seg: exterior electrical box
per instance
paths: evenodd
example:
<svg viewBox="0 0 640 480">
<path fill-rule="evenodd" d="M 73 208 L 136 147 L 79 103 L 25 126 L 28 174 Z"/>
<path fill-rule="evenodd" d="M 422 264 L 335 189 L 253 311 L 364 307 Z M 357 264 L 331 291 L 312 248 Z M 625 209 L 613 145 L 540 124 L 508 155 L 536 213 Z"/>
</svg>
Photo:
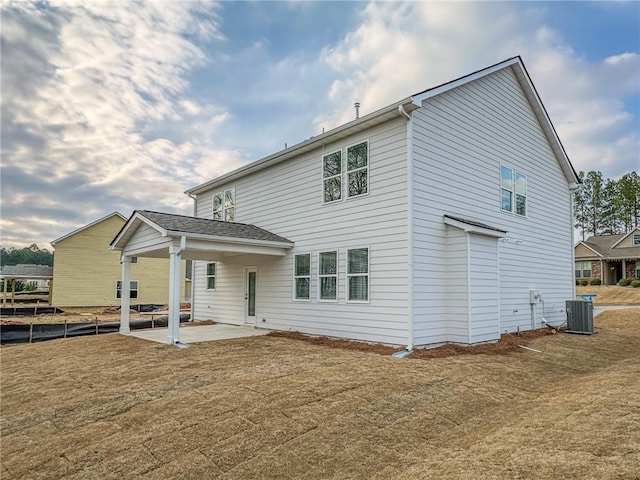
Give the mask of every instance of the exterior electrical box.
<svg viewBox="0 0 640 480">
<path fill-rule="evenodd" d="M 567 332 L 570 333 L 589 334 L 589 335 L 594 333 L 593 324 L 593 303 L 589 301 L 566 301 L 567 325 Z"/>
<path fill-rule="evenodd" d="M 537 304 L 542 302 L 542 298 L 540 292 L 537 290 L 530 290 L 530 303 L 533 304 Z"/>
</svg>

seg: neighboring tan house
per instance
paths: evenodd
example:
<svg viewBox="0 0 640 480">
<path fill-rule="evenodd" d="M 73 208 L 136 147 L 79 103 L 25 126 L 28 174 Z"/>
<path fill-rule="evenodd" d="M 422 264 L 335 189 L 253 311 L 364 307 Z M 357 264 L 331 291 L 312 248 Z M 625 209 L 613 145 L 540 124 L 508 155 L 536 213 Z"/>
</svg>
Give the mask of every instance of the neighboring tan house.
<svg viewBox="0 0 640 480">
<path fill-rule="evenodd" d="M 590 280 L 596 278 L 601 280 L 603 285 L 614 285 L 624 278 L 630 278 L 640 279 L 640 227 L 636 227 L 631 232 L 624 234 L 593 236 L 576 244 L 575 249 L 575 279 L 580 280 Z"/>
<path fill-rule="evenodd" d="M 193 310 L 194 320 L 212 319 L 217 322 L 407 346 L 427 346 L 450 342 L 466 344 L 498 340 L 502 333 L 541 327 L 544 321 L 560 325 L 566 320 L 565 301 L 575 299 L 571 199 L 579 181 L 519 56 L 414 95 L 186 191 L 195 200 L 194 217 L 137 210 L 110 244 L 126 258 L 163 255 L 172 264 L 182 258 L 195 259 Z M 170 302 L 171 343 L 179 343 L 177 299 Z M 121 332 L 128 332 L 127 309 L 123 309 Z M 131 275 L 125 260 L 122 277 Z"/>
<path fill-rule="evenodd" d="M 126 218 L 118 212 L 114 212 L 51 242 L 54 249 L 54 261 L 51 303 L 58 307 L 120 306 L 121 286 L 121 267 L 119 254 L 109 249 L 109 243 L 125 224 Z M 132 304 L 164 304 L 168 303 L 169 285 L 169 267 L 166 261 L 150 258 L 140 258 L 132 267 L 132 275 L 130 281 L 130 295 Z M 185 296 L 185 282 L 182 281 L 180 297 L 182 302 Z M 182 279 L 184 279 L 184 265 L 182 265 Z M 188 290 L 186 297 L 191 297 Z"/>
</svg>

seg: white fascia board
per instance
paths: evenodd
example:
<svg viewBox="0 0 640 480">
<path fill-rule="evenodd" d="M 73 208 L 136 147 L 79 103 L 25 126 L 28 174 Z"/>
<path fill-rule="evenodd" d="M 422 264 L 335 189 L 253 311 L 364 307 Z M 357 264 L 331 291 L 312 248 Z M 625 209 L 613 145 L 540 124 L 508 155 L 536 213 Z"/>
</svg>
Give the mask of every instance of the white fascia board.
<svg viewBox="0 0 640 480">
<path fill-rule="evenodd" d="M 168 231 L 166 235 L 175 238 L 186 237 L 188 241 L 190 239 L 206 240 L 224 243 L 230 243 L 246 245 L 264 246 L 268 247 L 285 248 L 293 248 L 294 244 L 293 242 L 282 242 L 243 238 L 239 237 L 230 237 L 214 235 L 197 234 L 186 232 L 172 231 Z"/>
<path fill-rule="evenodd" d="M 116 211 L 103 217 L 77 229 L 61 237 L 50 242 L 51 246 L 55 247 L 55 244 L 72 236 L 91 227 L 100 223 L 105 220 L 110 218 L 115 215 L 119 216 L 122 219 L 126 222 L 127 218 L 119 212 Z"/>
<path fill-rule="evenodd" d="M 136 223 L 134 231 L 138 228 L 140 223 L 145 223 L 157 231 L 161 236 L 166 237 L 167 235 L 167 231 L 163 229 L 155 223 L 142 215 L 138 212 L 135 212 L 133 216 L 127 221 L 114 240 L 110 243 L 109 248 L 111 250 L 123 250 L 122 246 L 118 245 L 123 239 L 127 239 L 132 234 L 131 229 L 134 228 L 134 223 Z"/>
<path fill-rule="evenodd" d="M 362 127 L 368 127 L 387 121 L 384 117 L 389 115 L 400 116 L 398 108 L 401 104 L 408 112 L 415 109 L 411 96 L 400 101 L 359 118 L 285 149 L 215 178 L 209 181 L 184 191 L 188 196 L 196 195 L 210 189 L 245 176 L 319 147 L 333 141 L 336 137 L 340 138 L 349 135 L 352 130 L 355 134 Z"/>
<path fill-rule="evenodd" d="M 640 232 L 640 227 L 633 228 L 630 232 L 625 235 L 617 242 L 610 247 L 612 249 L 614 248 L 630 236 L 635 233 Z"/>
<path fill-rule="evenodd" d="M 592 248 L 588 246 L 585 242 L 581 241 L 576 246 L 576 247 L 580 245 L 584 246 L 585 247 L 601 258 L 604 258 L 604 256 Z"/>
<path fill-rule="evenodd" d="M 492 237 L 497 238 L 503 238 L 507 233 L 507 231 L 489 229 L 459 221 L 445 216 L 444 219 L 444 223 L 451 226 L 458 228 L 468 233 L 473 233 Z"/>
</svg>

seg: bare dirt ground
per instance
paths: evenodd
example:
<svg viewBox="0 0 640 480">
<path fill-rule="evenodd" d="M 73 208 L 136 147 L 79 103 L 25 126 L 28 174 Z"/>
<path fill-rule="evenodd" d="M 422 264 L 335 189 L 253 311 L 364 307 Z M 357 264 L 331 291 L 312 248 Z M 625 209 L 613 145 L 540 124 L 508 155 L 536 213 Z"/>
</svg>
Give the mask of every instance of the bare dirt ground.
<svg viewBox="0 0 640 480">
<path fill-rule="evenodd" d="M 595 294 L 597 295 L 593 300 L 594 305 L 640 305 L 640 288 L 613 286 L 587 286 L 583 287 L 576 287 L 576 294 Z"/>
<path fill-rule="evenodd" d="M 542 353 L 520 350 L 502 355 L 460 355 L 443 358 L 396 359 L 384 355 L 267 336 L 196 344 L 185 350 L 114 334 L 1 348 L 1 479 L 189 478 L 260 479 L 404 479 L 427 478 L 450 479 L 558 479 L 640 479 L 640 310 L 607 311 L 596 318 L 597 335 L 550 335 L 531 340 L 529 345 Z"/>
</svg>

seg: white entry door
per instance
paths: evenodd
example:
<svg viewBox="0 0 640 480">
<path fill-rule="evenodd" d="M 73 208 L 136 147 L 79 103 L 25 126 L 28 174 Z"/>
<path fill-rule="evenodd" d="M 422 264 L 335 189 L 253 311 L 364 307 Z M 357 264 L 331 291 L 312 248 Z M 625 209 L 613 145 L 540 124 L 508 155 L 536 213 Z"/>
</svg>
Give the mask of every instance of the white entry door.
<svg viewBox="0 0 640 480">
<path fill-rule="evenodd" d="M 245 293 L 244 300 L 245 324 L 256 325 L 256 297 L 257 275 L 257 267 L 249 267 L 245 268 L 244 289 Z"/>
</svg>

